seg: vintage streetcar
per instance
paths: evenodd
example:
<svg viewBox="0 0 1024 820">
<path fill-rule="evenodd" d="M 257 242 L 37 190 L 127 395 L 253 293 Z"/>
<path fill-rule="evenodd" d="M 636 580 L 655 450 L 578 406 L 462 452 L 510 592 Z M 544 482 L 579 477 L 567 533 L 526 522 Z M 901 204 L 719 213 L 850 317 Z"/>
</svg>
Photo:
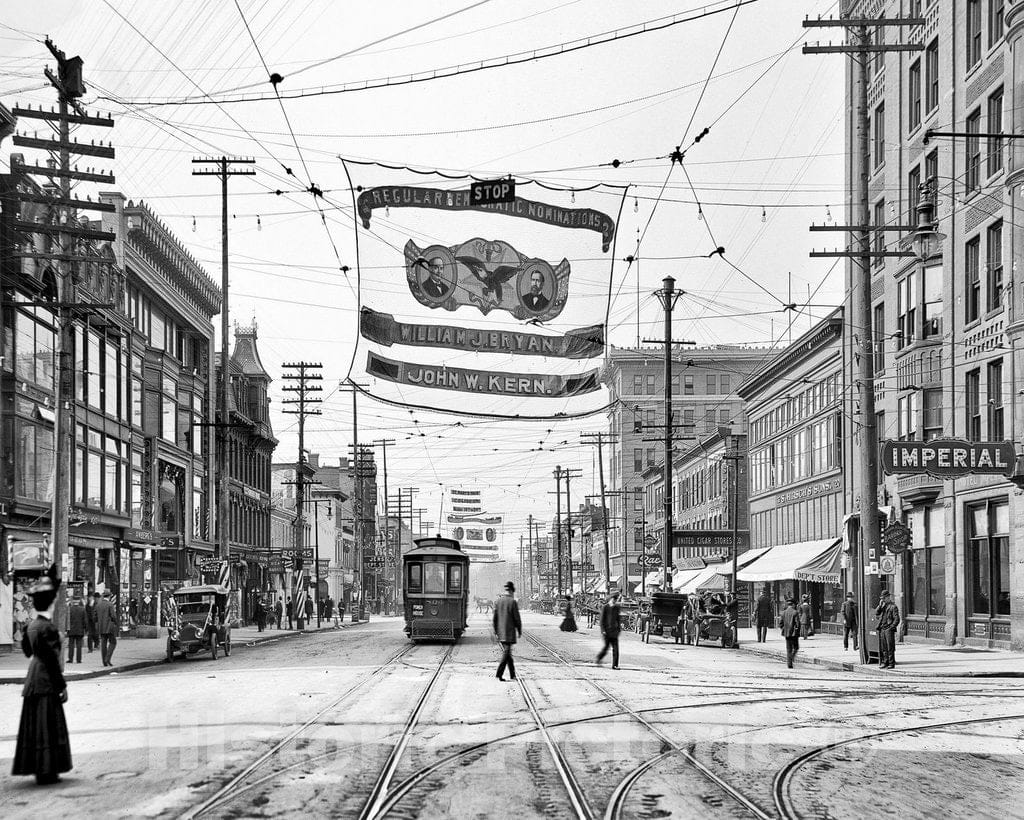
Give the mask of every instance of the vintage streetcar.
<svg viewBox="0 0 1024 820">
<path fill-rule="evenodd" d="M 412 641 L 429 640 L 457 641 L 467 626 L 469 557 L 462 551 L 458 540 L 439 537 L 417 538 L 415 547 L 403 556 L 403 597 L 405 624 L 405 632 Z"/>
</svg>

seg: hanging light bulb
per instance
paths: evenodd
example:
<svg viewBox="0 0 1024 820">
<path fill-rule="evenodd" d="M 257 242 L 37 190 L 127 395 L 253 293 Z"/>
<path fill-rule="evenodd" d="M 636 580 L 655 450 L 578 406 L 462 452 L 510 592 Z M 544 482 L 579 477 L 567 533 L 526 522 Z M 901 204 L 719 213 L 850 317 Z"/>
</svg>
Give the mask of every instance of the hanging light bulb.
<svg viewBox="0 0 1024 820">
<path fill-rule="evenodd" d="M 386 206 L 385 211 L 386 217 L 390 218 L 390 211 L 389 206 Z"/>
<path fill-rule="evenodd" d="M 575 192 L 573 191 L 571 191 L 571 201 L 574 205 L 575 201 Z"/>
<path fill-rule="evenodd" d="M 453 197 L 451 192 L 447 192 L 447 206 L 452 208 L 453 204 Z"/>
<path fill-rule="evenodd" d="M 634 199 L 634 213 L 638 213 L 639 209 L 638 199 L 636 196 Z"/>
<path fill-rule="evenodd" d="M 761 223 L 765 223 L 766 221 L 766 211 L 764 207 L 762 207 Z"/>
<path fill-rule="evenodd" d="M 826 204 L 826 222 L 832 223 L 832 216 L 830 211 L 830 207 Z"/>
<path fill-rule="evenodd" d="M 698 212 L 697 219 L 699 222 L 704 220 L 702 209 L 700 205 L 698 205 Z"/>
<path fill-rule="evenodd" d="M 260 215 L 257 215 L 257 231 L 261 231 L 262 228 L 261 223 L 261 219 Z"/>
</svg>

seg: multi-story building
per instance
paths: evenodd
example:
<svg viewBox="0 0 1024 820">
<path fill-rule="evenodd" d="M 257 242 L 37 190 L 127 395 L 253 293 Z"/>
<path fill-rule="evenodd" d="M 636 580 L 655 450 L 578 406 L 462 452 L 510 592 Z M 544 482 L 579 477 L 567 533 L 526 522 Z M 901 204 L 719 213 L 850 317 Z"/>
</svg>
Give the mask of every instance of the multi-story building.
<svg viewBox="0 0 1024 820">
<path fill-rule="evenodd" d="M 662 352 L 654 348 L 612 349 L 607 360 L 611 408 L 609 412 L 609 473 L 608 477 L 609 531 L 608 543 L 613 576 L 623 576 L 622 586 L 641 582 L 639 565 L 626 555 L 634 552 L 642 507 L 633 493 L 643 487 L 642 474 L 650 466 L 663 462 L 664 410 L 664 361 Z M 682 441 L 714 434 L 720 426 L 730 426 L 737 433 L 745 431 L 743 405 L 735 387 L 764 362 L 765 351 L 731 346 L 690 349 L 674 355 L 670 389 L 672 394 L 676 437 Z M 655 531 L 649 519 L 646 530 L 661 538 L 661 530 Z"/>
<path fill-rule="evenodd" d="M 95 306 L 73 317 L 72 385 L 71 528 L 67 547 L 69 580 L 73 588 L 110 590 L 121 612 L 122 629 L 131 634 L 155 636 L 166 591 L 199 576 L 198 559 L 211 554 L 212 428 L 196 424 L 207 420 L 213 386 L 211 317 L 220 310 L 220 291 L 183 245 L 144 204 L 127 201 L 120 193 L 103 193 L 99 200 L 111 208 L 100 221 L 78 220 L 81 225 L 115 234 L 114 242 L 84 242 L 77 249 L 88 261 L 73 262 L 71 272 L 76 302 Z M 11 596 L 19 600 L 34 571 L 17 563 L 20 555 L 31 555 L 49 534 L 54 474 L 54 314 L 39 302 L 55 296 L 55 274 L 45 260 L 13 256 L 26 242 L 5 229 L 3 255 L 3 329 L 0 356 L 0 447 L 3 465 L 0 483 L 0 515 L 7 554 L 13 556 Z M 18 170 L 24 160 L 15 154 L 3 183 L 5 192 L 39 193 L 39 189 Z M 54 218 L 43 205 L 20 210 L 8 196 L 3 216 L 45 223 Z M 46 251 L 38 237 L 32 250 Z"/>
<path fill-rule="evenodd" d="M 848 166 L 848 213 L 858 213 L 858 179 L 867 174 L 872 222 L 916 226 L 916 232 L 876 234 L 875 247 L 908 252 L 907 256 L 875 259 L 871 273 L 879 439 L 999 441 L 1021 439 L 1021 397 L 1016 387 L 1023 360 L 1016 352 L 1024 326 L 1024 291 L 1015 287 L 1015 274 L 1024 246 L 1020 217 L 1024 146 L 994 135 L 1021 132 L 1024 122 L 1021 94 L 1024 4 L 1017 0 L 916 0 L 849 0 L 842 9 L 854 17 L 905 16 L 908 11 L 925 17 L 924 26 L 884 30 L 885 43 L 918 43 L 923 50 L 874 54 L 868 80 L 871 156 L 861 158 L 853 151 Z M 1006 477 L 974 475 L 953 479 L 919 475 L 886 476 L 880 496 L 913 531 L 913 546 L 867 578 L 871 603 L 882 585 L 892 590 L 905 617 L 907 640 L 961 641 L 990 646 L 1024 648 L 1024 563 L 1016 551 L 1024 523 L 1024 505 Z M 860 124 L 856 115 L 857 71 L 850 69 L 847 82 L 847 139 L 854 146 Z M 856 261 L 847 266 L 848 292 L 856 291 Z M 851 353 L 863 328 L 854 328 L 846 341 Z M 868 501 L 852 493 L 854 512 Z"/>
<path fill-rule="evenodd" d="M 847 510 L 847 469 L 853 455 L 846 443 L 850 440 L 851 416 L 845 377 L 849 367 L 843 344 L 843 310 L 837 310 L 802 335 L 738 388 L 746 404 L 748 417 L 749 509 L 751 549 L 768 551 L 737 574 L 739 580 L 755 584 L 758 593 L 767 585 L 778 602 L 807 593 L 810 597 L 816 625 L 837 622 L 844 593 L 840 569 L 840 547 Z M 831 564 L 812 573 L 804 568 L 815 561 Z"/>
<path fill-rule="evenodd" d="M 271 463 L 277 442 L 270 425 L 268 389 L 271 379 L 261 362 L 257 346 L 257 328 L 254 324 L 248 328 L 237 327 L 229 364 L 228 426 L 224 430 L 227 446 L 229 514 L 228 538 L 230 552 L 241 560 L 232 567 L 233 587 L 242 590 L 242 619 L 251 622 L 253 608 L 258 596 L 270 590 L 269 564 L 271 536 Z M 218 353 L 216 371 L 217 383 L 220 384 L 220 357 Z"/>
</svg>

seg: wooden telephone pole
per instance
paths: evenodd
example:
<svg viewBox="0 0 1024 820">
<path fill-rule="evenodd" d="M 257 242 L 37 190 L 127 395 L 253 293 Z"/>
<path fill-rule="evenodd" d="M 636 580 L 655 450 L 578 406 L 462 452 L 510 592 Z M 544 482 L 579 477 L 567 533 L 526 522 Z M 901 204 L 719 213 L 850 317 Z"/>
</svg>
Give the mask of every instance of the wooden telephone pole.
<svg viewBox="0 0 1024 820">
<path fill-rule="evenodd" d="M 228 427 L 230 420 L 228 413 L 228 398 L 230 389 L 230 356 L 228 237 L 228 177 L 233 176 L 255 176 L 255 170 L 249 167 L 231 168 L 232 165 L 250 166 L 256 164 L 253 158 L 238 159 L 222 156 L 215 158 L 193 158 L 192 163 L 217 166 L 215 170 L 203 169 L 193 170 L 192 176 L 215 176 L 221 178 L 222 196 L 222 265 L 221 350 L 221 368 L 218 388 L 219 410 L 219 423 L 217 429 L 218 456 L 217 460 L 218 472 L 217 552 L 221 561 L 229 561 L 229 542 L 230 514 L 228 481 L 229 467 L 229 456 Z"/>
<path fill-rule="evenodd" d="M 114 148 L 110 145 L 71 141 L 70 125 L 113 127 L 112 118 L 89 115 L 77 102 L 85 93 L 81 57 L 69 58 L 48 39 L 44 42 L 58 63 L 56 75 L 48 67 L 43 72 L 58 93 L 58 111 L 13 107 L 14 117 L 43 120 L 56 132 L 56 139 L 14 134 L 12 144 L 49 151 L 52 161 L 46 166 L 11 163 L 13 173 L 45 177 L 52 182 L 41 193 L 29 191 L 17 193 L 19 217 L 10 224 L 13 231 L 24 236 L 28 251 L 18 247 L 13 258 L 44 260 L 55 274 L 55 292 L 44 289 L 41 299 L 19 304 L 41 306 L 53 311 L 56 324 L 54 388 L 54 485 L 51 512 L 51 557 L 62 579 L 68 555 L 69 523 L 71 500 L 71 463 L 73 422 L 72 360 L 74 320 L 86 312 L 114 308 L 115 304 L 88 302 L 78 299 L 79 265 L 85 262 L 109 264 L 108 258 L 76 248 L 82 240 L 115 241 L 115 233 L 79 226 L 75 217 L 77 210 L 114 211 L 114 205 L 72 197 L 71 180 L 114 183 L 113 174 L 71 169 L 71 155 L 114 159 Z M 44 222 L 21 219 L 21 203 L 41 204 L 50 208 Z M 66 619 L 66 586 L 62 584 L 56 600 L 53 622 L 63 631 Z M 50 237 L 50 248 L 46 251 L 36 250 L 32 238 L 35 234 Z M 23 283 L 3 280 L 2 287 Z"/>
<path fill-rule="evenodd" d="M 884 44 L 876 34 L 890 28 L 924 26 L 925 18 L 862 18 L 810 19 L 802 21 L 805 28 L 843 27 L 850 33 L 850 42 L 836 45 L 804 45 L 803 54 L 840 53 L 850 55 L 857 68 L 858 100 L 856 113 L 857 139 L 850 147 L 855 153 L 852 165 L 859 170 L 857 215 L 851 225 L 829 226 L 812 226 L 811 230 L 835 230 L 852 233 L 854 250 L 812 251 L 810 257 L 854 258 L 852 291 L 855 308 L 845 318 L 847 338 L 859 340 L 854 355 L 859 406 L 859 443 L 860 544 L 854 571 L 860 614 L 859 622 L 861 663 L 868 662 L 869 600 L 864 571 L 870 556 L 879 557 L 881 548 L 877 501 L 878 481 L 878 434 L 875 411 L 874 336 L 871 294 L 871 267 L 873 258 L 914 256 L 913 253 L 871 248 L 871 236 L 877 231 L 906 230 L 908 226 L 872 225 L 869 186 L 872 164 L 869 138 L 871 119 L 868 108 L 869 56 L 873 54 L 924 50 L 924 45 L 917 43 Z"/>
<path fill-rule="evenodd" d="M 604 543 L 604 565 L 606 581 L 606 589 L 610 582 L 610 552 L 608 540 L 608 511 L 606 503 L 606 492 L 603 468 L 603 442 L 614 443 L 615 434 L 605 434 L 599 433 L 584 433 L 580 435 L 582 439 L 596 444 L 598 449 L 598 460 L 602 523 L 602 528 Z M 626 558 L 624 574 L 628 580 L 628 557 Z M 624 544 L 627 537 L 624 533 Z M 624 546 L 624 555 L 626 551 Z"/>
</svg>

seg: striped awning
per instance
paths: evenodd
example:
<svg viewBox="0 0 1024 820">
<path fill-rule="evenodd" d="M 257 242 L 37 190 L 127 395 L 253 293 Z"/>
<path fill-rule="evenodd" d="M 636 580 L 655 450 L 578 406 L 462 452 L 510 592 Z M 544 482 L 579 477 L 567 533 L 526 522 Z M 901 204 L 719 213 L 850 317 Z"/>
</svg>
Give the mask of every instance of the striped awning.
<svg viewBox="0 0 1024 820">
<path fill-rule="evenodd" d="M 831 548 L 795 571 L 795 578 L 799 580 L 837 585 L 841 583 L 841 558 L 843 551 L 843 541 L 839 540 Z"/>
<path fill-rule="evenodd" d="M 747 582 L 761 582 L 797 579 L 797 571 L 814 562 L 825 553 L 842 544 L 842 539 L 838 538 L 821 539 L 775 546 L 737 573 L 737 580 Z"/>
</svg>

